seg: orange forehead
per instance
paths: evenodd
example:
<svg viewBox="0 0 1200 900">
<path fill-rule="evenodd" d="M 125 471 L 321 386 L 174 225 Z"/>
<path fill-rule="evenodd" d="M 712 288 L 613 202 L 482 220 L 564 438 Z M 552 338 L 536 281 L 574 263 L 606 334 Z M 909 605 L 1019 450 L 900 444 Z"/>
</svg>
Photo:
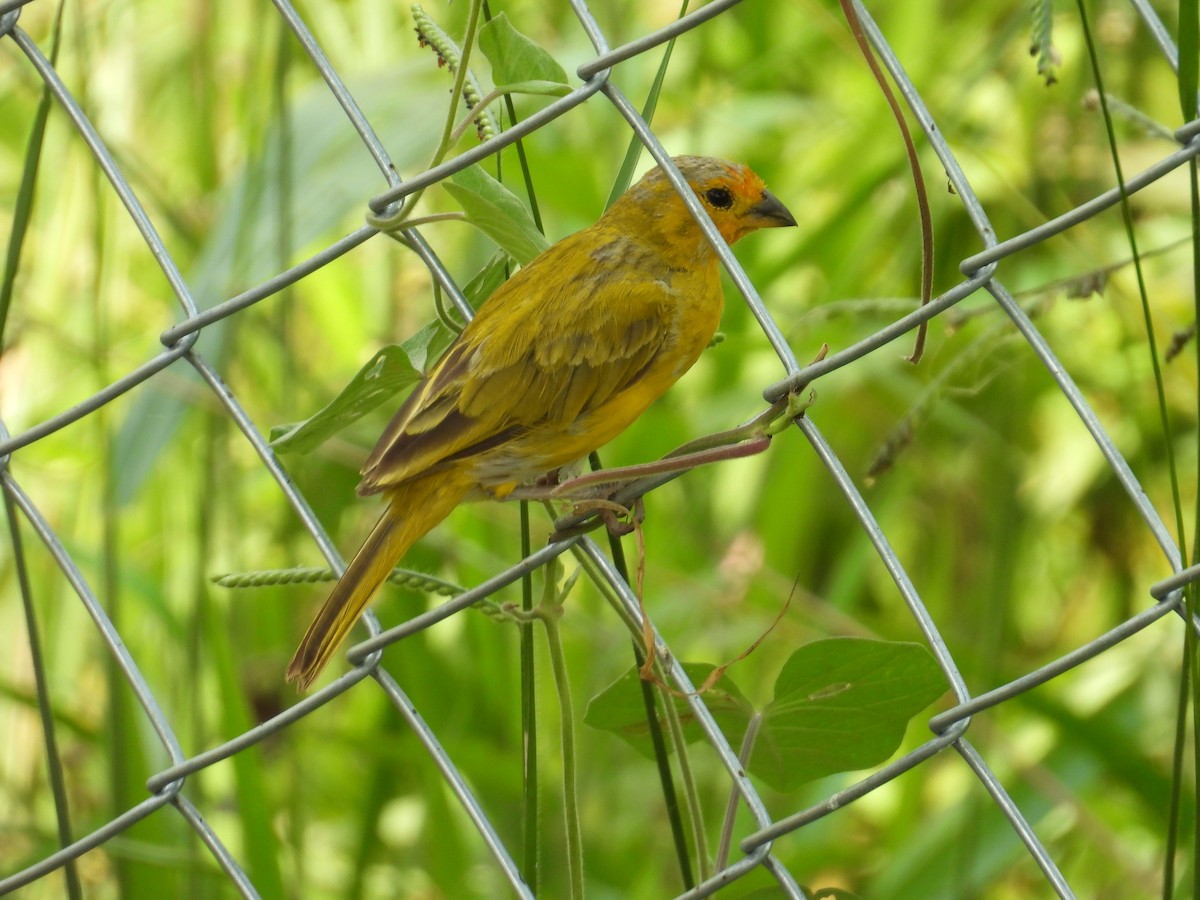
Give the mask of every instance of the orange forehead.
<svg viewBox="0 0 1200 900">
<path fill-rule="evenodd" d="M 765 185 L 761 178 L 748 166 L 741 163 L 709 157 L 689 156 L 677 156 L 672 159 L 689 185 L 698 196 L 704 197 L 707 191 L 716 188 L 724 188 L 743 202 L 758 202 L 763 196 Z M 627 203 L 647 202 L 650 197 L 656 197 L 675 192 L 661 167 L 647 172 L 639 182 L 627 191 Z"/>
<path fill-rule="evenodd" d="M 730 176 L 732 190 L 745 196 L 761 193 L 763 186 L 762 181 L 749 166 L 731 166 L 727 168 Z"/>
<path fill-rule="evenodd" d="M 735 194 L 745 197 L 756 197 L 761 194 L 765 186 L 761 178 L 747 166 L 733 163 L 722 166 L 727 177 L 727 185 Z"/>
</svg>

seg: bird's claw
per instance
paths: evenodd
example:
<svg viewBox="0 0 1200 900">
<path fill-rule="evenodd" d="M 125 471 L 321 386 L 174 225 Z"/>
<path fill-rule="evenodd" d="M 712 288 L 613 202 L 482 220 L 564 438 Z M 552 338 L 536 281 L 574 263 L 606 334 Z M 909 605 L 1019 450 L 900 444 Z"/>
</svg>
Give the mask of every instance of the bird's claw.
<svg viewBox="0 0 1200 900">
<path fill-rule="evenodd" d="M 615 537 L 621 537 L 634 531 L 645 519 L 645 510 L 642 498 L 638 496 L 633 503 L 632 507 L 622 511 L 616 508 L 616 503 L 612 506 L 602 506 L 597 510 L 597 514 L 610 534 Z"/>
<path fill-rule="evenodd" d="M 628 508 L 606 498 L 595 498 L 574 503 L 574 524 L 558 528 L 549 535 L 548 542 L 553 543 L 585 533 L 595 527 L 595 521 L 589 517 L 592 513 L 614 537 L 621 537 L 637 529 L 645 519 L 645 510 L 642 498 L 638 497 L 634 500 L 632 507 Z"/>
</svg>

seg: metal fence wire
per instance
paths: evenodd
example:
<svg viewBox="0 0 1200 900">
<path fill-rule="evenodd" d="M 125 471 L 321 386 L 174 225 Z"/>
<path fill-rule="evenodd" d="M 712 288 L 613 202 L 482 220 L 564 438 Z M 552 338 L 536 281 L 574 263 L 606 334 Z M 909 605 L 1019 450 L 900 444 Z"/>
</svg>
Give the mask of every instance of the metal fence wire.
<svg viewBox="0 0 1200 900">
<path fill-rule="evenodd" d="M 183 317 L 161 335 L 163 349 L 87 399 L 20 433 L 9 434 L 0 423 L 0 480 L 9 509 L 16 566 L 23 592 L 29 589 L 14 508 L 46 547 L 83 604 L 171 762 L 147 779 L 145 799 L 88 835 L 70 840 L 57 852 L 20 871 L 0 873 L 0 895 L 27 886 L 117 837 L 146 816 L 178 816 L 193 829 L 241 896 L 257 897 L 260 890 L 188 793 L 190 777 L 276 734 L 347 692 L 374 682 L 423 744 L 516 895 L 533 896 L 512 855 L 456 763 L 375 651 L 452 615 L 570 549 L 588 556 L 637 621 L 642 618 L 634 592 L 591 538 L 577 537 L 553 543 L 426 614 L 384 632 L 373 615 L 366 616 L 371 636 L 350 654 L 362 664 L 272 718 L 201 753 L 182 745 L 173 724 L 71 553 L 10 466 L 23 449 L 98 410 L 174 365 L 193 367 L 257 454 L 332 567 L 339 569 L 341 560 L 306 499 L 293 485 L 242 403 L 195 347 L 204 330 L 272 296 L 367 241 L 378 232 L 367 224 L 302 262 L 233 298 L 203 309 L 101 134 L 39 46 L 19 25 L 22 1 L 0 3 L 0 39 L 10 43 L 51 93 L 95 158 L 170 284 Z M 1122 453 L 1029 315 L 997 275 L 1004 260 L 1121 202 L 1117 188 L 1029 231 L 1001 240 L 922 98 L 865 7 L 855 4 L 869 40 L 937 156 L 986 249 L 961 262 L 962 281 L 933 301 L 863 340 L 812 365 L 802 365 L 738 263 L 719 239 L 721 260 L 779 358 L 780 379 L 763 390 L 769 401 L 859 359 L 973 295 L 990 294 L 1052 375 L 1160 548 L 1173 575 L 1150 587 L 1147 607 L 1053 662 L 982 694 L 972 694 L 905 566 L 819 427 L 820 407 L 796 422 L 868 536 L 951 687 L 956 702 L 928 722 L 934 736 L 911 752 L 814 805 L 778 819 L 771 815 L 729 742 L 667 646 L 659 648 L 675 687 L 682 692 L 755 825 L 724 868 L 682 896 L 705 897 L 761 866 L 773 876 L 783 895 L 802 898 L 807 873 L 791 873 L 773 854 L 773 845 L 942 753 L 958 753 L 1011 825 L 1055 894 L 1068 898 L 1074 893 L 1032 823 L 967 736 L 971 717 L 1074 669 L 1165 616 L 1182 623 L 1182 589 L 1197 573 L 1181 566 L 1181 553 Z M 594 49 L 594 57 L 577 68 L 578 85 L 522 122 L 410 180 L 401 180 L 385 146 L 301 15 L 285 0 L 274 4 L 324 80 L 388 184 L 385 192 L 363 200 L 374 213 L 385 213 L 413 193 L 497 152 L 597 95 L 618 111 L 657 162 L 666 165 L 669 157 L 651 129 L 609 76 L 616 66 L 718 17 L 737 15 L 737 0 L 715 0 L 666 27 L 614 48 L 583 0 L 569 2 Z M 1174 133 L 1179 148 L 1129 179 L 1123 190 L 1132 195 L 1200 154 L 1200 122 L 1193 121 Z M 1178 71 L 1178 56 L 1166 29 L 1146 0 L 1130 0 L 1164 57 Z M 457 286 L 417 228 L 406 232 L 407 240 L 445 291 L 459 297 Z"/>
</svg>

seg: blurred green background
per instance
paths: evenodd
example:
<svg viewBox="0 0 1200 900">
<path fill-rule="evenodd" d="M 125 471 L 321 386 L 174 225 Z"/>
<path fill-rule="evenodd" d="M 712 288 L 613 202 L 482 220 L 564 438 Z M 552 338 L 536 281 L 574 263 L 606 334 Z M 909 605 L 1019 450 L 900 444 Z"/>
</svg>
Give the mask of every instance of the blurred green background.
<svg viewBox="0 0 1200 900">
<path fill-rule="evenodd" d="M 1149 604 L 1148 585 L 1169 573 L 1161 552 L 1061 393 L 1003 314 L 978 295 L 932 323 L 924 362 L 908 365 L 911 335 L 819 380 L 811 414 L 865 494 L 974 691 L 983 692 L 1075 649 Z M 281 673 L 324 588 L 220 589 L 212 575 L 323 562 L 279 490 L 209 391 L 179 363 L 100 411 L 14 454 L 10 470 L 52 524 L 114 620 L 189 755 L 221 742 L 296 701 Z M 109 0 L 67 6 L 58 68 L 117 158 L 203 307 L 249 288 L 353 230 L 384 181 L 307 58 L 269 5 Z M 653 126 L 669 150 L 747 161 L 796 214 L 800 229 L 765 232 L 738 245 L 737 254 L 802 360 L 850 345 L 916 306 L 920 253 L 916 206 L 898 132 L 835 4 L 744 2 L 676 43 Z M 797 580 L 800 587 L 783 621 L 731 676 L 761 706 L 782 663 L 799 644 L 833 634 L 919 641 L 919 631 L 853 515 L 805 440 L 790 430 L 759 457 L 697 470 L 647 498 L 646 606 L 681 659 L 725 663 L 770 626 Z M 509 890 L 430 760 L 379 691 L 363 685 L 258 746 L 189 778 L 185 790 L 268 897 L 493 897 Z M 1079 895 L 1100 898 L 1161 894 L 1182 634 L 1173 616 L 1049 684 L 975 718 L 968 735 L 1026 813 Z M 1036 71 L 1027 6 L 900 0 L 872 9 L 1003 238 L 1082 204 L 1114 183 L 1101 116 L 1083 102 L 1093 84 L 1074 6 L 1056 12 L 1057 83 L 1048 87 Z M 0 413 L 15 434 L 83 399 L 162 349 L 157 336 L 180 317 L 165 280 L 77 134 L 56 106 L 49 117 L 34 208 L 0 358 Z M 1163 369 L 1174 436 L 1163 437 L 1133 269 L 1109 271 L 1098 293 L 1075 297 L 1077 281 L 1129 258 L 1130 249 L 1115 209 L 1000 264 L 1000 279 L 1019 294 L 1167 522 L 1173 522 L 1167 458 L 1179 460 L 1185 522 L 1194 519 L 1197 385 L 1191 347 Z M 947 752 L 851 806 L 777 842 L 776 855 L 805 885 L 842 887 L 864 897 L 1023 898 L 1050 894 L 1040 873 L 960 757 Z M 433 317 L 431 280 L 416 256 L 377 237 L 297 285 L 204 332 L 196 348 L 217 367 L 261 431 L 309 416 L 330 400 L 380 345 L 405 339 Z M 75 835 L 83 835 L 145 798 L 144 780 L 167 761 L 76 597 L 44 549 L 23 525 Z M 521 786 L 517 630 L 469 611 L 388 649 L 383 659 L 437 733 L 515 854 L 520 840 Z M 425 167 L 439 135 L 452 79 L 417 42 L 404 4 L 351 0 L 299 8 L 406 176 Z M 612 735 L 578 726 L 585 875 L 591 897 L 661 897 L 682 890 L 653 767 Z M 13 557 L 0 553 L 0 629 L 11 635 L 0 669 L 0 874 L 10 874 L 56 850 L 55 822 Z M 603 455 L 606 465 L 636 463 L 754 415 L 781 367 L 732 289 L 720 346 Z M 524 141 L 548 236 L 558 239 L 599 216 L 631 135 L 614 109 L 599 95 Z M 78 861 L 88 897 L 226 897 L 234 890 L 180 816 L 165 809 Z M 1188 174 L 1181 168 L 1135 197 L 1133 205 L 1160 351 L 1193 320 Z M 1108 90 L 1172 129 L 1180 124 L 1175 77 L 1128 4 L 1088 5 Z M 347 555 L 378 512 L 354 496 L 358 466 L 390 413 L 383 408 L 286 468 Z M 515 504 L 463 507 L 412 550 L 404 565 L 473 585 L 520 557 Z M 562 624 L 576 711 L 631 665 L 628 634 L 592 587 L 579 584 Z M 41 84 L 11 40 L 0 44 L 0 229 L 9 232 Z M 540 675 L 544 897 L 566 895 L 554 686 Z M 924 139 L 920 140 L 936 235 L 935 292 L 959 282 L 958 261 L 982 247 Z M 592 52 L 566 4 L 492 2 L 571 71 Z M 613 47 L 674 19 L 677 5 L 619 0 L 594 9 Z M 423 232 L 461 283 L 495 250 L 468 226 L 450 221 Z M 1121 118 L 1116 129 L 1127 176 L 1172 152 L 1171 142 Z M 714 842 L 728 785 L 712 753 L 692 754 Z M 765 798 L 775 817 L 806 807 L 863 776 L 853 772 Z M 661 47 L 616 67 L 613 81 L 640 106 L 662 58 Z M 376 608 L 388 625 L 437 601 L 391 588 Z M 19 25 L 48 48 L 55 6 L 44 1 L 24 8 Z M 469 5 L 430 2 L 426 10 L 458 37 Z M 721 894 L 770 896 L 771 877 L 758 871 Z M 64 895 L 61 871 L 22 891 L 31 899 Z M 883 448 L 910 428 L 888 471 L 867 477 Z M 456 208 L 444 190 L 430 189 L 418 214 Z M 520 191 L 515 152 L 503 153 L 504 180 Z M 535 547 L 549 528 L 542 512 L 532 511 Z M 928 738 L 919 716 L 904 746 Z M 523 116 L 547 101 L 518 97 Z"/>
</svg>

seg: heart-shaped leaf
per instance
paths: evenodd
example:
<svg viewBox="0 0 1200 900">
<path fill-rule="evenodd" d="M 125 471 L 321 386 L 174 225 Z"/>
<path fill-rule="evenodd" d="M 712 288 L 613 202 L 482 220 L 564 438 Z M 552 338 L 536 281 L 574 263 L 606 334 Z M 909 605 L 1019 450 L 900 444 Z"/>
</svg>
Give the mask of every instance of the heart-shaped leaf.
<svg viewBox="0 0 1200 900">
<path fill-rule="evenodd" d="M 479 30 L 478 45 L 491 64 L 493 83 L 498 86 L 527 82 L 542 82 L 567 85 L 567 77 L 565 71 L 549 53 L 513 27 L 504 13 L 499 13 Z"/>
<path fill-rule="evenodd" d="M 886 760 L 900 746 L 909 720 L 947 690 L 945 679 L 929 652 L 920 644 L 834 637 L 804 645 L 789 657 L 775 683 L 775 699 L 763 710 L 747 771 L 779 791 L 791 791 L 811 780 L 834 773 L 870 767 Z M 589 725 L 616 734 L 649 759 L 653 757 L 637 669 L 632 669 L 590 701 L 584 720 Z M 729 677 L 724 675 L 702 698 L 733 748 L 739 747 L 755 711 Z M 704 736 L 683 697 L 673 697 L 689 743 Z M 714 666 L 684 663 L 684 668 L 695 685 L 703 682 Z"/>
<path fill-rule="evenodd" d="M 765 709 L 749 765 L 750 771 L 779 791 L 789 791 L 806 782 L 834 773 L 870 767 L 886 760 L 901 744 L 909 719 L 947 691 L 946 681 L 930 653 L 921 644 L 834 637 L 800 647 L 786 662 L 776 682 L 774 699 Z"/>
<path fill-rule="evenodd" d="M 624 740 L 645 757 L 654 759 L 654 751 L 649 737 L 640 676 L 636 668 L 632 668 L 590 700 L 583 722 L 595 728 L 611 732 Z M 703 701 L 728 739 L 737 747 L 754 712 L 751 706 L 734 683 L 727 676 L 719 679 L 703 696 Z M 671 697 L 683 725 L 685 738 L 690 742 L 700 739 L 703 733 L 684 697 Z M 714 666 L 705 664 L 684 663 L 683 668 L 694 684 L 702 684 Z"/>
</svg>

